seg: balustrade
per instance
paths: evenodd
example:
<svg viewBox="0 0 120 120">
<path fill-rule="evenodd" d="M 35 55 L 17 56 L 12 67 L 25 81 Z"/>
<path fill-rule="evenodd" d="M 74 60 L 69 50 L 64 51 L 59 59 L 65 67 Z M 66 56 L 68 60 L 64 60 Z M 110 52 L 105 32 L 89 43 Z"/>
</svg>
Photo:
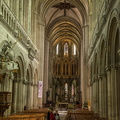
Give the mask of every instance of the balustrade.
<svg viewBox="0 0 120 120">
<path fill-rule="evenodd" d="M 36 48 L 28 34 L 26 32 L 21 24 L 15 15 L 11 10 L 8 5 L 3 1 L 5 0 L 0 0 L 0 20 L 6 24 L 4 25 L 7 25 L 11 32 L 12 29 L 12 33 L 16 36 L 15 37 L 19 38 L 17 39 L 21 41 L 20 42 L 24 43 L 26 46 L 27 49 L 28 45 L 28 41 L 30 41 L 29 47 L 32 47 L 36 49 Z"/>
</svg>

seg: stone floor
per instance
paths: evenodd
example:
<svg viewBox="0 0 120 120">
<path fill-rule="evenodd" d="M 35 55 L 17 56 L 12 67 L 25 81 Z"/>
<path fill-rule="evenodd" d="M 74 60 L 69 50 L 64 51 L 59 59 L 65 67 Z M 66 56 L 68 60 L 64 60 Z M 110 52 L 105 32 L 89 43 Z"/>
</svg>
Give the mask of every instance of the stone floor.
<svg viewBox="0 0 120 120">
<path fill-rule="evenodd" d="M 65 120 L 65 117 L 67 113 L 67 111 L 58 111 L 58 112 L 60 116 L 60 120 Z"/>
</svg>

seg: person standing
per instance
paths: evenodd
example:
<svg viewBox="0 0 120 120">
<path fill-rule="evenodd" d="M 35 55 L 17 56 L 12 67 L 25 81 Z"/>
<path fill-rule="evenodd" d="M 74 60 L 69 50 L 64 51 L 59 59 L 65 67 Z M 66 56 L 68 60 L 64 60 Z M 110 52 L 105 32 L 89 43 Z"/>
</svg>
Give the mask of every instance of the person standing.
<svg viewBox="0 0 120 120">
<path fill-rule="evenodd" d="M 57 109 L 54 114 L 55 116 L 55 120 L 60 120 L 60 117 Z"/>
<path fill-rule="evenodd" d="M 51 109 L 48 109 L 47 118 L 47 120 L 50 120 Z"/>
<path fill-rule="evenodd" d="M 55 114 L 54 116 L 53 111 L 51 111 L 50 116 L 50 120 L 56 120 L 55 118 Z"/>
</svg>

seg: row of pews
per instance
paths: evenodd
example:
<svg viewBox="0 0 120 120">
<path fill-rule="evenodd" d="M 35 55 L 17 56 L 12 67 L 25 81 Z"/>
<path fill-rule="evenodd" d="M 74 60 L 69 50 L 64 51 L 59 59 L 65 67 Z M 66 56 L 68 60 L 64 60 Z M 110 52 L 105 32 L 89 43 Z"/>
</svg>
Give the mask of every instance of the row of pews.
<svg viewBox="0 0 120 120">
<path fill-rule="evenodd" d="M 46 108 L 41 108 L 39 109 L 34 109 L 23 111 L 23 112 L 8 116 L 9 117 L 4 117 L 0 118 L 0 120 L 45 120 L 47 115 L 48 109 Z"/>
<path fill-rule="evenodd" d="M 104 118 L 100 118 L 96 113 L 95 115 L 93 111 L 83 110 L 71 110 L 70 112 L 69 110 L 66 116 L 65 120 L 108 120 Z"/>
</svg>

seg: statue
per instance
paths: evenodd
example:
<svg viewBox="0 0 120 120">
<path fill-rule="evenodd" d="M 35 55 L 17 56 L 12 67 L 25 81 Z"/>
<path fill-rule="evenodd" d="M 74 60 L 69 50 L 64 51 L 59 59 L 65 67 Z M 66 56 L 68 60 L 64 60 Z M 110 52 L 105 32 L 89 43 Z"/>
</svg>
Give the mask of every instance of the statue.
<svg viewBox="0 0 120 120">
<path fill-rule="evenodd" d="M 12 48 L 14 47 L 16 43 L 12 44 L 11 40 L 10 42 L 5 41 L 3 45 L 0 49 L 0 60 L 1 64 L 0 62 L 1 71 L 0 69 L 0 74 L 3 74 L 9 71 L 17 70 L 18 68 L 17 62 L 16 64 L 14 61 L 15 56 Z"/>
<path fill-rule="evenodd" d="M 3 60 L 1 61 L 5 60 L 3 61 L 8 61 L 12 60 L 13 62 L 14 58 L 14 53 L 12 48 L 14 47 L 11 41 L 9 42 L 5 42 L 1 49 L 0 50 L 0 58 Z"/>
</svg>

